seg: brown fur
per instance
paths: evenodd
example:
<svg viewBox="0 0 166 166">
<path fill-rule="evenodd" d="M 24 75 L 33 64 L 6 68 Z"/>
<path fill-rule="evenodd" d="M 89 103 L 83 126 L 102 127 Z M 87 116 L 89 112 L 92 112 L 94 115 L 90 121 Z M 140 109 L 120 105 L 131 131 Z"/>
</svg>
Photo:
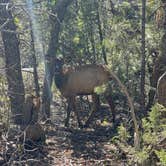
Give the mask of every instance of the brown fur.
<svg viewBox="0 0 166 166">
<path fill-rule="evenodd" d="M 78 113 L 76 109 L 75 98 L 78 95 L 96 95 L 92 98 L 94 99 L 95 106 L 93 111 L 91 115 L 87 121 L 87 125 L 89 124 L 93 116 L 93 113 L 99 108 L 98 103 L 99 105 L 99 99 L 94 92 L 95 88 L 95 87 L 100 86 L 110 80 L 110 74 L 108 70 L 105 66 L 101 65 L 91 64 L 86 65 L 73 68 L 64 69 L 62 68 L 63 64 L 61 60 L 57 60 L 56 65 L 56 67 L 58 71 L 55 70 L 55 82 L 57 86 L 60 90 L 63 96 L 67 98 L 68 103 L 67 114 L 65 125 L 68 126 L 69 121 L 70 113 L 72 109 L 75 111 L 79 125 L 80 126 L 82 125 L 81 124 Z M 114 120 L 114 114 L 113 116 L 113 122 Z"/>
<path fill-rule="evenodd" d="M 95 87 L 99 86 L 109 81 L 109 73 L 106 69 L 106 68 L 101 65 L 83 65 L 85 66 L 78 67 L 74 69 L 64 73 L 64 77 L 67 77 L 66 81 L 61 91 L 62 93 L 65 97 L 82 94 L 90 94 L 94 93 L 94 91 Z"/>
<path fill-rule="evenodd" d="M 166 71 L 159 79 L 157 89 L 157 94 L 158 102 L 161 104 L 166 107 Z"/>
</svg>

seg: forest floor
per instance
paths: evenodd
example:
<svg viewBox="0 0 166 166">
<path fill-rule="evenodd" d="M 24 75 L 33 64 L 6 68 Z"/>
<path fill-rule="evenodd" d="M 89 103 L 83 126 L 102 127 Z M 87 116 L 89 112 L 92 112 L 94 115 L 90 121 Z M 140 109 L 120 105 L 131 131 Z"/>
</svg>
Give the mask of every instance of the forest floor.
<svg viewBox="0 0 166 166">
<path fill-rule="evenodd" d="M 65 166 L 101 166 L 99 165 L 118 166 L 126 165 L 126 154 L 121 150 L 117 144 L 112 143 L 112 139 L 115 135 L 115 131 L 112 127 L 111 122 L 107 121 L 106 118 L 111 119 L 111 115 L 108 107 L 104 106 L 96 115 L 92 124 L 90 128 L 84 129 L 79 129 L 76 122 L 75 117 L 73 114 L 70 120 L 71 127 L 69 128 L 64 127 L 64 121 L 66 113 L 64 109 L 57 103 L 53 103 L 52 108 L 52 112 L 53 116 L 52 123 L 44 126 L 46 131 L 46 143 L 43 145 L 39 145 L 35 146 L 31 149 L 26 149 L 22 150 L 22 147 L 19 147 L 15 142 L 17 139 L 6 140 L 2 137 L 0 149 L 0 165 L 25 165 L 46 166 L 50 165 Z M 82 114 L 86 114 L 83 111 Z M 83 115 L 80 116 L 84 117 Z"/>
</svg>

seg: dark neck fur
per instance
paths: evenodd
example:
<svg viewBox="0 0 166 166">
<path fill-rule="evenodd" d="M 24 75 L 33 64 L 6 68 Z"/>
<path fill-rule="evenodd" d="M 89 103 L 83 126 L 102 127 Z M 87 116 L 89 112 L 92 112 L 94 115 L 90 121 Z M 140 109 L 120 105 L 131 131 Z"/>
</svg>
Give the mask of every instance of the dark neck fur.
<svg viewBox="0 0 166 166">
<path fill-rule="evenodd" d="M 54 76 L 54 80 L 56 85 L 59 90 L 63 90 L 62 89 L 66 80 L 66 78 L 63 73 L 56 73 Z"/>
</svg>

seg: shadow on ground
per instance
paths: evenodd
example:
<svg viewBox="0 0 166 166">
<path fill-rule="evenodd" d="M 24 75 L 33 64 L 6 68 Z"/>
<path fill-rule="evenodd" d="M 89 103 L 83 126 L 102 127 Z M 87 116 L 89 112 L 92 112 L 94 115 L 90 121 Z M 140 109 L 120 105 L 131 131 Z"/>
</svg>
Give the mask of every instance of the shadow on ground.
<svg viewBox="0 0 166 166">
<path fill-rule="evenodd" d="M 63 127 L 63 124 L 62 119 L 64 120 L 64 112 L 59 113 L 60 108 L 59 110 L 58 108 L 56 113 L 55 111 L 54 114 L 55 122 L 53 126 L 48 129 L 47 138 L 47 143 L 50 154 L 54 159 L 54 164 L 55 164 L 59 165 L 65 161 L 68 162 L 66 163 L 73 162 L 79 164 L 81 163 L 92 164 L 92 165 L 97 162 L 102 161 L 102 163 L 107 163 L 109 159 L 109 164 L 115 160 L 115 155 L 117 155 L 113 152 L 117 150 L 115 146 L 111 144 L 111 140 L 115 135 L 115 130 L 112 126 L 111 121 L 111 114 L 108 108 L 104 107 L 94 116 L 94 120 L 90 128 L 84 129 L 79 129 L 76 124 L 75 118 L 76 117 L 72 116 L 70 121 L 71 126 L 72 127 L 68 128 Z M 85 119 L 85 112 L 83 112 L 83 116 L 82 120 Z M 61 124 L 57 124 L 57 122 L 61 122 Z M 103 124 L 107 122 L 109 124 Z M 93 162 L 91 163 L 88 162 Z"/>
</svg>

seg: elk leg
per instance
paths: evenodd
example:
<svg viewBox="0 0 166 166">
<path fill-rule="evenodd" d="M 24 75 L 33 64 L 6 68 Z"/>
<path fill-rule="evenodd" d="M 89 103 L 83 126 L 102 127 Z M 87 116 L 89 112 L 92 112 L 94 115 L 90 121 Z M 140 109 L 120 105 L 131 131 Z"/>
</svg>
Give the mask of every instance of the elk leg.
<svg viewBox="0 0 166 166">
<path fill-rule="evenodd" d="M 75 97 L 73 97 L 72 100 L 73 111 L 75 112 L 77 119 L 77 120 L 79 127 L 83 128 L 81 127 L 83 126 L 80 119 L 79 114 L 76 108 L 76 104 Z"/>
<path fill-rule="evenodd" d="M 93 94 L 92 97 L 96 111 L 99 111 L 100 107 L 100 100 L 99 95 L 95 94 Z"/>
<path fill-rule="evenodd" d="M 89 117 L 85 124 L 85 127 L 88 127 L 94 116 L 97 110 L 98 111 L 100 107 L 100 102 L 99 95 L 95 94 L 93 94 L 92 97 L 93 103 L 93 107 L 92 112 L 91 112 Z"/>
<path fill-rule="evenodd" d="M 106 96 L 106 99 L 110 107 L 112 114 L 112 119 L 114 125 L 115 123 L 115 104 L 114 103 L 111 95 L 107 95 L 109 96 Z"/>
<path fill-rule="evenodd" d="M 72 107 L 72 102 L 70 98 L 67 99 L 68 104 L 67 109 L 67 116 L 65 122 L 65 126 L 68 127 L 69 126 L 69 122 L 70 114 L 72 109 L 71 105 Z"/>
</svg>

